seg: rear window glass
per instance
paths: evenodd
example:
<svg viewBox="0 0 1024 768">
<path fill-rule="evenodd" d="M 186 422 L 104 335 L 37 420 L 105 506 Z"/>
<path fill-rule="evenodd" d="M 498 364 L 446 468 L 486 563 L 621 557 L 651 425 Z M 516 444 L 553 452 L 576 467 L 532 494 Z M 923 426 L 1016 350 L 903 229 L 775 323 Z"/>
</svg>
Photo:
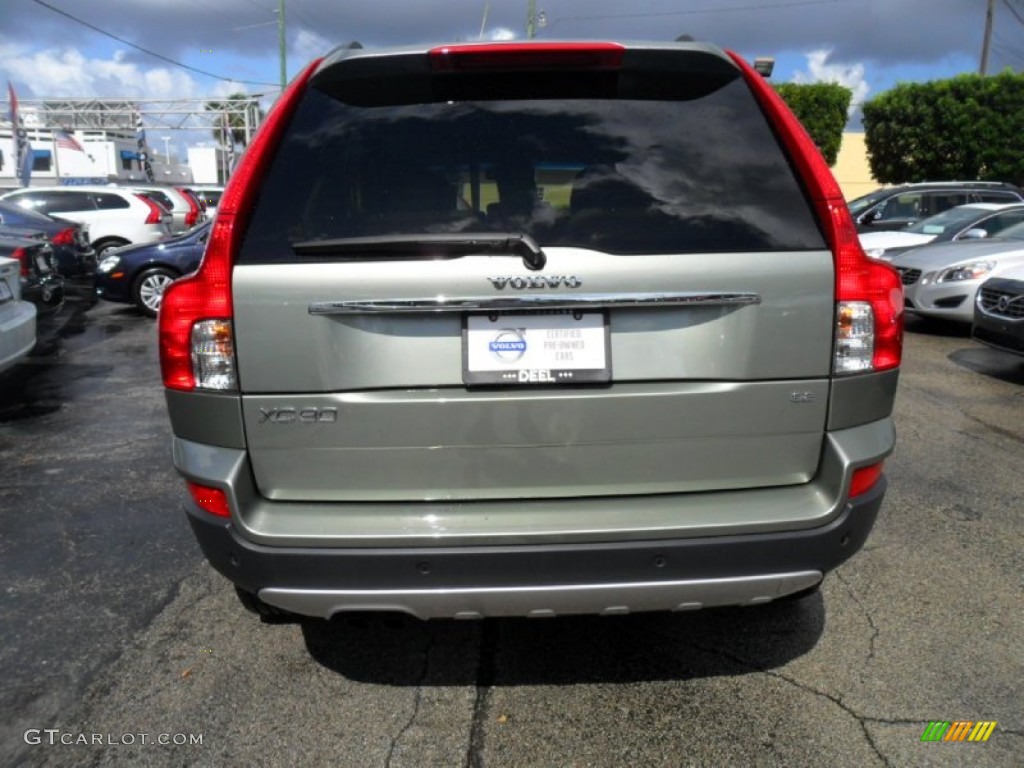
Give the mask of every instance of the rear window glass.
<svg viewBox="0 0 1024 768">
<path fill-rule="evenodd" d="M 958 231 L 968 224 L 985 216 L 989 213 L 982 209 L 957 207 L 923 220 L 904 229 L 903 231 L 919 234 L 934 235 L 941 235 L 950 231 Z"/>
<path fill-rule="evenodd" d="M 98 208 L 102 210 L 121 209 L 126 209 L 130 207 L 129 201 L 120 195 L 112 193 L 95 193 L 94 198 Z"/>
<path fill-rule="evenodd" d="M 36 210 L 47 213 L 75 212 L 92 210 L 93 207 L 85 193 L 56 191 L 41 193 L 30 193 L 24 196 L 31 201 L 30 205 Z"/>
<path fill-rule="evenodd" d="M 1017 202 L 1022 198 L 1010 192 L 1003 192 L 993 191 L 991 192 L 980 192 L 976 193 L 979 200 L 985 202 L 1005 204 Z"/>
<path fill-rule="evenodd" d="M 424 103 L 366 105 L 363 90 L 347 104 L 344 87 L 333 87 L 331 96 L 312 88 L 304 96 L 266 179 L 238 261 L 262 263 L 295 260 L 291 244 L 318 240 L 395 235 L 509 232 L 530 234 L 542 247 L 573 246 L 621 254 L 679 253 L 821 249 L 825 245 L 807 200 L 769 125 L 742 79 L 720 77 L 706 88 L 673 87 L 635 73 L 597 89 L 589 82 L 582 98 L 496 98 L 484 77 L 458 90 L 458 97 Z M 698 78 L 694 73 L 669 75 L 659 72 L 656 77 Z"/>
</svg>

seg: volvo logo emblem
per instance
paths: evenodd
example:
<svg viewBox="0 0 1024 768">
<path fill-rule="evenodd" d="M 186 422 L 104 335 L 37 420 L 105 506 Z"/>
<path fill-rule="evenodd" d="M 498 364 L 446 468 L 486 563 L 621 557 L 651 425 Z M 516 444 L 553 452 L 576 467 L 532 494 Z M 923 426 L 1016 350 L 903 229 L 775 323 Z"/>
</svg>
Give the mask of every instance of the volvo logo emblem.
<svg viewBox="0 0 1024 768">
<path fill-rule="evenodd" d="M 582 286 L 582 281 L 576 276 L 553 275 L 551 276 L 509 276 L 487 277 L 495 289 L 502 290 L 508 287 L 518 290 L 531 289 L 552 289 L 561 287 L 570 288 L 578 288 Z"/>
<path fill-rule="evenodd" d="M 1006 312 L 1009 308 L 1011 301 L 1010 297 L 1006 295 L 1001 295 L 997 302 L 997 309 L 1001 312 Z"/>
<path fill-rule="evenodd" d="M 525 329 L 506 328 L 501 330 L 489 344 L 489 350 L 498 360 L 508 363 L 517 361 L 526 353 L 527 343 L 525 339 Z"/>
</svg>

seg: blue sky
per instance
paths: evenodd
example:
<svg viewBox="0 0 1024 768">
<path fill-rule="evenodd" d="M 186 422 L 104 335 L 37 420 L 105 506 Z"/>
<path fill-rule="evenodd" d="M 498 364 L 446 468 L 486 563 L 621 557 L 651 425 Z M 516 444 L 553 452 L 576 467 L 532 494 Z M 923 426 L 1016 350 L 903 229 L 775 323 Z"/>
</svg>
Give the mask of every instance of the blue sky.
<svg viewBox="0 0 1024 768">
<path fill-rule="evenodd" d="M 538 28 L 538 39 L 672 40 L 683 33 L 733 49 L 749 57 L 764 55 L 776 57 L 775 82 L 834 80 L 853 88 L 855 103 L 873 97 L 900 81 L 926 81 L 978 70 L 985 22 L 986 0 L 640 0 L 534 0 L 547 25 Z M 263 93 L 266 104 L 275 97 L 279 75 L 277 0 L 5 0 L 0 28 L 0 78 L 11 81 L 23 101 L 41 98 L 216 98 L 234 92 Z M 285 0 L 289 78 L 312 57 L 355 39 L 368 47 L 478 39 L 521 39 L 525 37 L 528 0 Z M 1024 69 L 1024 0 L 996 0 L 989 72 Z M 178 63 L 219 76 L 204 76 L 107 37 L 87 24 Z M 181 134 L 175 141 L 194 142 L 198 138 Z"/>
</svg>

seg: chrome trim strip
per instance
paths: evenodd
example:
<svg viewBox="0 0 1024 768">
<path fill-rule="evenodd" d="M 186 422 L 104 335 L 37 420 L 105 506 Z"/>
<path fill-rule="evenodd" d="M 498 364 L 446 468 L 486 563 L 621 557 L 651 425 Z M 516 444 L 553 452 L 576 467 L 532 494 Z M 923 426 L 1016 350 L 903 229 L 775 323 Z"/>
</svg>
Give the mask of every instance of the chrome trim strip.
<svg viewBox="0 0 1024 768">
<path fill-rule="evenodd" d="M 345 301 L 321 301 L 310 303 L 308 310 L 310 315 L 339 315 L 397 313 L 433 313 L 473 311 L 490 312 L 540 309 L 546 310 L 561 309 L 568 310 L 676 306 L 741 306 L 761 304 L 760 294 L 748 292 L 644 292 L 636 293 L 548 294 L 544 295 L 456 297 L 442 296 L 406 299 L 353 300 Z"/>
<path fill-rule="evenodd" d="M 821 571 L 808 571 L 740 577 L 658 582 L 619 583 L 408 590 L 333 590 L 266 588 L 259 590 L 259 597 L 266 603 L 298 614 L 328 618 L 338 613 L 353 611 L 394 611 L 407 613 L 422 619 L 437 618 L 481 618 L 491 616 L 547 617 L 580 613 L 612 615 L 643 611 L 684 611 L 716 606 L 762 604 L 814 586 L 823 579 Z"/>
</svg>

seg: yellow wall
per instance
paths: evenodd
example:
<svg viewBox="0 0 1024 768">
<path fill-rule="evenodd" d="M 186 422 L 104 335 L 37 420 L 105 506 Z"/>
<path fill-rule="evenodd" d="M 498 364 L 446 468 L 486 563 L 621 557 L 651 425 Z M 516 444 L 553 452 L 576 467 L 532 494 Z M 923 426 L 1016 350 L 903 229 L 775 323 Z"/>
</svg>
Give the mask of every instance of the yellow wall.
<svg viewBox="0 0 1024 768">
<path fill-rule="evenodd" d="M 873 179 L 868 162 L 864 133 L 844 132 L 839 153 L 832 171 L 840 186 L 846 199 L 851 200 L 883 186 Z"/>
</svg>

